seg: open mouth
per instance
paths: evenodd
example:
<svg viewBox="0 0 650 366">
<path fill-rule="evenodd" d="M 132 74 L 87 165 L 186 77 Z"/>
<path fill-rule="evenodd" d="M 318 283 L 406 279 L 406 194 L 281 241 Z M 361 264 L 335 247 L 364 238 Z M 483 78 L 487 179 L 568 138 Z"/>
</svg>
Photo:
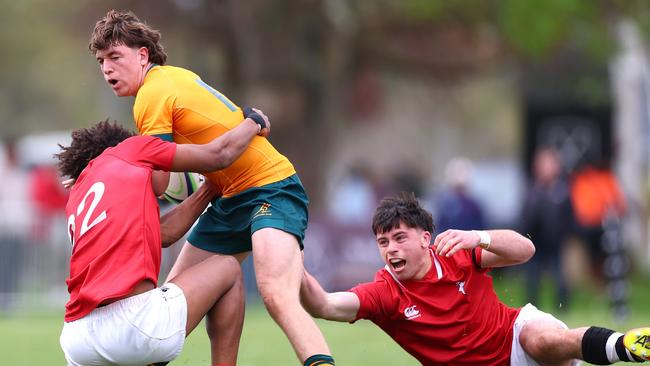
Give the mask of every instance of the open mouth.
<svg viewBox="0 0 650 366">
<path fill-rule="evenodd" d="M 394 259 L 390 259 L 389 262 L 392 268 L 397 271 L 403 269 L 406 263 L 406 261 L 402 259 L 392 258 Z"/>
<path fill-rule="evenodd" d="M 116 79 L 109 79 L 108 82 L 110 85 L 115 86 L 118 82 L 118 80 Z"/>
</svg>

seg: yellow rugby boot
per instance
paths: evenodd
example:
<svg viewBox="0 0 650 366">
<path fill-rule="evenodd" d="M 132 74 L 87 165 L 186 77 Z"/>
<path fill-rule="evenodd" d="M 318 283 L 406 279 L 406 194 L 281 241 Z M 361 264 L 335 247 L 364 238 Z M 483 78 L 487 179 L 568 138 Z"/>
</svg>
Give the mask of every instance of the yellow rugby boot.
<svg viewBox="0 0 650 366">
<path fill-rule="evenodd" d="M 650 361 L 650 327 L 643 327 L 630 330 L 626 332 L 623 339 L 623 343 L 625 347 L 630 353 L 639 358 L 646 361 Z"/>
</svg>

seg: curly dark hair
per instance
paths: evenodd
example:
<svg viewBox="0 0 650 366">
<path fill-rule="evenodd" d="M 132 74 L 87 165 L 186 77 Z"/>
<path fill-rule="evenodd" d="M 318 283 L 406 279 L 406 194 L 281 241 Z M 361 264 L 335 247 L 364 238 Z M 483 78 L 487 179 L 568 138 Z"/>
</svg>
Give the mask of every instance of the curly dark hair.
<svg viewBox="0 0 650 366">
<path fill-rule="evenodd" d="M 108 119 L 98 123 L 92 127 L 80 129 L 73 131 L 71 135 L 72 139 L 71 145 L 67 147 L 57 144 L 63 151 L 53 156 L 59 160 L 57 165 L 61 175 L 76 179 L 91 160 L 97 157 L 107 148 L 115 146 L 126 139 L 135 135 L 135 133 L 121 126 L 114 122 L 110 123 Z"/>
<path fill-rule="evenodd" d="M 89 49 L 93 55 L 96 55 L 97 51 L 104 50 L 111 46 L 123 44 L 129 47 L 147 47 L 149 54 L 149 61 L 161 65 L 165 65 L 167 55 L 164 48 L 160 42 L 161 36 L 160 32 L 150 27 L 139 19 L 135 14 L 129 11 L 124 11 L 110 10 L 105 17 L 96 22 L 89 45 Z"/>
<path fill-rule="evenodd" d="M 411 228 L 418 228 L 429 232 L 433 234 L 435 228 L 433 222 L 432 215 L 422 207 L 413 193 L 402 192 L 398 197 L 389 197 L 382 199 L 374 214 L 372 222 L 372 229 L 374 234 L 385 233 L 398 227 L 401 222 Z"/>
</svg>

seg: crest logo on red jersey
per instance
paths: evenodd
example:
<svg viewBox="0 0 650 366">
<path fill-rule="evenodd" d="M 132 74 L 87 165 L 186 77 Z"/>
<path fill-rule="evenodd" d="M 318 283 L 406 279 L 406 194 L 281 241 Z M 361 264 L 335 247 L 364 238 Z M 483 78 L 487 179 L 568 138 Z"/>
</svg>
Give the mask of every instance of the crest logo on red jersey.
<svg viewBox="0 0 650 366">
<path fill-rule="evenodd" d="M 417 308 L 416 305 L 413 305 L 404 309 L 404 314 L 407 320 L 412 320 L 417 318 L 421 316 L 420 312 Z"/>
<path fill-rule="evenodd" d="M 465 288 L 465 281 L 458 281 L 460 282 L 456 282 L 456 284 L 458 287 L 458 291 L 464 295 L 466 295 Z"/>
</svg>

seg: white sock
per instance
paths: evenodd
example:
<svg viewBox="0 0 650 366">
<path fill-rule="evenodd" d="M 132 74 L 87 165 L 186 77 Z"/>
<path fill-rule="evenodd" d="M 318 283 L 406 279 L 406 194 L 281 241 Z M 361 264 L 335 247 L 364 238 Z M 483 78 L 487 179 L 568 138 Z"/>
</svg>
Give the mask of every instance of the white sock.
<svg viewBox="0 0 650 366">
<path fill-rule="evenodd" d="M 616 348 L 616 344 L 619 338 L 623 336 L 623 334 L 619 332 L 614 332 L 614 333 L 610 335 L 606 343 L 606 352 L 608 360 L 612 363 L 615 363 L 621 361 L 618 355 Z"/>
</svg>

